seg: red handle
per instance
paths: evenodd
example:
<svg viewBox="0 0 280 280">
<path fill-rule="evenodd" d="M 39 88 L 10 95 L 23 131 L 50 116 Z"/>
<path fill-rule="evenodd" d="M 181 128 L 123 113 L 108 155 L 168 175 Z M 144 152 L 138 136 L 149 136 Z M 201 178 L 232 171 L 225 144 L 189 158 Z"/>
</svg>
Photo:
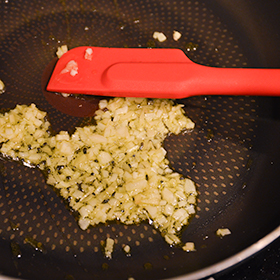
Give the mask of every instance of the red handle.
<svg viewBox="0 0 280 280">
<path fill-rule="evenodd" d="M 181 50 L 175 49 L 141 49 L 107 48 L 91 47 L 93 51 L 93 55 L 92 60 L 86 60 L 84 57 L 85 50 L 89 47 L 81 47 L 70 50 L 59 59 L 47 88 L 50 91 L 74 93 L 99 95 L 110 96 L 125 96 L 157 98 L 183 98 L 195 95 L 265 95 L 276 96 L 280 95 L 280 69 L 260 69 L 238 68 L 220 68 L 204 66 L 195 63 L 189 60 Z M 79 66 L 78 73 L 74 77 L 68 74 L 62 74 L 66 64 L 71 60 L 75 60 Z"/>
<path fill-rule="evenodd" d="M 269 95 L 276 96 L 280 95 L 280 69 L 276 69 L 222 68 L 209 67 L 196 64 L 182 63 L 119 63 L 111 66 L 104 74 L 102 80 L 104 86 L 116 96 L 134 96 L 156 98 L 183 98 L 195 95 Z"/>
</svg>

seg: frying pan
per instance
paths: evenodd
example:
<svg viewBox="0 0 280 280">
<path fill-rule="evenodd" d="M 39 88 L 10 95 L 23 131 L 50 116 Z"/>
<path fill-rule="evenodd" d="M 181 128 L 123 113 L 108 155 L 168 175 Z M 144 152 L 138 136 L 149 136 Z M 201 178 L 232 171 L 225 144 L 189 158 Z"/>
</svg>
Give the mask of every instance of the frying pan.
<svg viewBox="0 0 280 280">
<path fill-rule="evenodd" d="M 201 96 L 181 100 L 189 117 L 197 124 L 194 131 L 177 136 L 170 135 L 164 143 L 172 168 L 195 181 L 199 192 L 199 197 L 196 215 L 182 233 L 182 242 L 195 242 L 196 251 L 188 253 L 179 248 L 168 246 L 158 232 L 147 223 L 125 226 L 116 222 L 90 228 L 84 231 L 77 226 L 75 214 L 46 182 L 44 176 L 39 170 L 26 167 L 19 162 L 0 160 L 0 272 L 8 277 L 28 279 L 126 279 L 161 279 L 165 278 L 188 279 L 199 279 L 237 265 L 266 246 L 280 235 L 279 221 L 280 217 L 279 201 L 280 195 L 280 147 L 279 98 L 272 97 L 222 96 Z M 40 109 L 47 111 L 54 133 L 63 130 L 72 131 L 77 126 L 86 124 L 90 118 L 78 118 L 60 112 L 47 102 L 41 90 L 41 77 L 44 69 L 54 57 L 57 47 L 65 43 L 71 48 L 83 45 L 114 47 L 165 47 L 182 49 L 190 59 L 200 64 L 223 67 L 255 67 L 280 68 L 279 1 L 230 1 L 226 0 L 204 1 L 115 0 L 109 1 L 62 0 L 58 1 L 18 1 L 6 0 L 0 2 L 0 79 L 6 84 L 6 91 L 0 97 L 0 110 L 8 110 L 18 104 L 35 103 Z M 101 244 L 109 236 L 116 242 L 112 260 L 105 259 Z M 218 228 L 229 228 L 233 234 L 220 239 L 215 233 Z M 154 31 L 162 31 L 168 39 L 161 43 L 151 38 Z M 177 42 L 172 39 L 172 34 L 175 29 L 183 35 Z M 123 244 L 131 246 L 131 255 L 125 255 L 122 249 Z"/>
</svg>

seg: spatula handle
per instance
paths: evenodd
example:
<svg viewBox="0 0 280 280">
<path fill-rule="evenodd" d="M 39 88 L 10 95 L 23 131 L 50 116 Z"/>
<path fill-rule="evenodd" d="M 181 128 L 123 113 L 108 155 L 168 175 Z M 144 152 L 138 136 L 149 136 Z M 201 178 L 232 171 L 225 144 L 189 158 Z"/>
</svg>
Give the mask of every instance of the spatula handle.
<svg viewBox="0 0 280 280">
<path fill-rule="evenodd" d="M 108 90 L 116 93 L 116 96 L 131 96 L 157 98 L 183 98 L 195 95 L 261 95 L 280 96 L 280 69 L 222 68 L 203 66 L 198 64 L 180 63 L 117 63 L 108 68 L 104 74 L 102 81 Z"/>
<path fill-rule="evenodd" d="M 47 87 L 47 91 L 109 96 L 132 97 L 165 98 L 183 98 L 196 95 L 261 95 L 280 96 L 280 69 L 221 68 L 204 66 L 195 63 L 188 59 L 182 51 L 177 49 L 137 49 L 91 47 L 92 51 L 92 60 L 85 59 L 85 52 L 88 47 L 79 47 L 71 50 L 64 54 L 58 61 L 51 78 Z M 77 63 L 78 67 L 77 75 L 72 76 L 68 73 L 64 74 L 66 65 L 73 60 Z"/>
</svg>

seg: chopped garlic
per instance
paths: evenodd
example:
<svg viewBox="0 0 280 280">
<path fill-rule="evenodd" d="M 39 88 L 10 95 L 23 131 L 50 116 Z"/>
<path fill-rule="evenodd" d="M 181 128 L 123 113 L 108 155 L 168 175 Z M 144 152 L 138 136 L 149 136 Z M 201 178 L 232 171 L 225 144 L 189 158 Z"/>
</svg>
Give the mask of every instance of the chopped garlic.
<svg viewBox="0 0 280 280">
<path fill-rule="evenodd" d="M 84 57 L 86 60 L 90 60 L 91 62 L 92 58 L 93 50 L 92 48 L 87 48 L 85 52 Z"/>
<path fill-rule="evenodd" d="M 195 251 L 195 244 L 192 242 L 189 242 L 185 243 L 185 244 L 182 248 L 183 250 L 188 252 L 193 251 Z"/>
<path fill-rule="evenodd" d="M 105 98 L 104 100 L 100 100 L 99 104 L 99 108 L 102 110 L 106 108 L 108 104 L 107 100 Z"/>
<path fill-rule="evenodd" d="M 173 32 L 173 38 L 176 42 L 177 41 L 181 38 L 182 34 L 179 32 L 175 30 Z"/>
<path fill-rule="evenodd" d="M 129 245 L 125 245 L 123 248 L 123 249 L 126 254 L 130 254 L 131 249 Z"/>
<path fill-rule="evenodd" d="M 4 93 L 5 91 L 5 85 L 3 81 L 1 79 L 0 82 L 0 94 Z"/>
<path fill-rule="evenodd" d="M 153 34 L 153 38 L 158 40 L 160 42 L 164 42 L 167 38 L 164 33 L 155 31 Z"/>
<path fill-rule="evenodd" d="M 74 60 L 70 60 L 67 64 L 65 68 L 61 71 L 61 74 L 69 73 L 72 76 L 74 76 L 78 74 L 78 65 L 76 61 Z"/>
<path fill-rule="evenodd" d="M 68 49 L 67 45 L 63 45 L 60 47 L 58 47 L 56 54 L 59 59 L 64 53 L 65 53 L 69 50 Z"/>
<path fill-rule="evenodd" d="M 231 233 L 231 231 L 227 228 L 221 228 L 217 230 L 216 233 L 217 235 L 222 237 L 228 235 L 232 234 Z"/>
<path fill-rule="evenodd" d="M 114 240 L 115 239 L 109 238 L 106 239 L 106 244 L 104 248 L 104 252 L 106 257 L 109 259 L 113 258 L 112 257 L 113 250 L 114 244 L 115 243 Z"/>
<path fill-rule="evenodd" d="M 70 94 L 68 93 L 61 93 L 62 96 L 66 98 L 70 96 Z"/>
<path fill-rule="evenodd" d="M 50 123 L 45 120 L 46 113 L 38 110 L 34 104 L 29 106 L 23 105 L 19 106 L 7 113 L 0 115 L 0 151 L 3 155 L 16 160 L 22 160 L 27 166 L 36 166 L 42 170 L 49 169 L 47 183 L 58 189 L 62 197 L 68 201 L 71 208 L 79 213 L 79 226 L 84 230 L 91 226 L 118 219 L 123 224 L 133 224 L 148 220 L 154 227 L 160 231 L 168 244 L 177 244 L 181 242 L 178 234 L 183 227 L 189 223 L 190 216 L 194 214 L 197 194 L 194 182 L 171 170 L 162 144 L 166 136 L 170 133 L 178 134 L 184 129 L 193 129 L 194 123 L 185 116 L 181 105 L 175 105 L 172 100 L 158 99 L 149 100 L 144 98 L 116 98 L 100 102 L 100 109 L 96 111 L 95 124 L 77 128 L 71 135 L 66 131 L 62 131 L 55 136 L 49 134 Z"/>
<path fill-rule="evenodd" d="M 174 244 L 179 244 L 180 242 L 180 241 L 179 237 L 174 234 L 168 233 L 167 232 L 164 236 L 166 242 L 171 245 Z"/>
</svg>

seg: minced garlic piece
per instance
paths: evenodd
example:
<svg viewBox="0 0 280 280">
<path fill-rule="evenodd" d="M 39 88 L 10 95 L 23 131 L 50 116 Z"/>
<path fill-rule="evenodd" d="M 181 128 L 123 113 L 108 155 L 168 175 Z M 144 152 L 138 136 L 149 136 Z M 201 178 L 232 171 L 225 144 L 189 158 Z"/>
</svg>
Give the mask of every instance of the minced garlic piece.
<svg viewBox="0 0 280 280">
<path fill-rule="evenodd" d="M 217 230 L 216 233 L 217 235 L 222 237 L 228 235 L 232 234 L 231 233 L 231 231 L 227 228 L 221 228 Z"/>
<path fill-rule="evenodd" d="M 62 96 L 66 98 L 70 96 L 72 94 L 66 93 L 61 93 Z"/>
<path fill-rule="evenodd" d="M 84 59 L 89 60 L 91 61 L 92 59 L 93 53 L 93 49 L 91 48 L 87 48 L 84 55 Z"/>
<path fill-rule="evenodd" d="M 155 31 L 153 34 L 153 38 L 158 40 L 160 42 L 164 42 L 167 38 L 164 33 Z"/>
<path fill-rule="evenodd" d="M 123 250 L 126 254 L 130 254 L 131 249 L 129 245 L 125 245 L 123 248 Z"/>
<path fill-rule="evenodd" d="M 76 61 L 74 60 L 70 60 L 67 64 L 65 68 L 61 71 L 61 74 L 69 73 L 70 75 L 74 77 L 74 76 L 78 74 L 78 65 Z"/>
<path fill-rule="evenodd" d="M 193 251 L 195 251 L 195 244 L 192 242 L 189 242 L 185 243 L 185 244 L 182 248 L 183 250 L 188 252 Z"/>
<path fill-rule="evenodd" d="M 181 38 L 182 34 L 179 32 L 175 30 L 173 32 L 173 38 L 176 42 L 177 41 Z"/>
<path fill-rule="evenodd" d="M 64 53 L 65 53 L 69 50 L 68 49 L 67 45 L 63 45 L 60 47 L 58 47 L 56 54 L 59 59 Z"/>
<path fill-rule="evenodd" d="M 114 239 L 111 238 L 107 238 L 106 240 L 106 244 L 104 248 L 104 253 L 107 258 L 110 259 L 112 258 L 113 249 L 115 241 L 114 243 Z"/>
<path fill-rule="evenodd" d="M 0 94 L 4 93 L 5 91 L 5 85 L 3 81 L 1 79 L 0 82 Z"/>
</svg>

